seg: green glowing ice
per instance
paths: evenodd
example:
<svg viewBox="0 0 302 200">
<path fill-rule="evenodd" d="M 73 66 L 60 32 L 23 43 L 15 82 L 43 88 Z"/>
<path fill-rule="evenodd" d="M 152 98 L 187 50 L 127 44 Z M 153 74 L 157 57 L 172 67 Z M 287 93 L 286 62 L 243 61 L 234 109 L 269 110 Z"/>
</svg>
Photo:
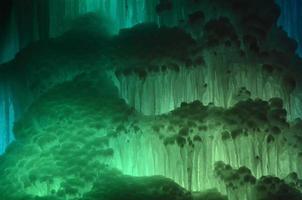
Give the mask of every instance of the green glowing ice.
<svg viewBox="0 0 302 200">
<path fill-rule="evenodd" d="M 98 182 L 108 176 L 114 178 L 118 173 L 114 169 L 120 170 L 124 174 L 135 176 L 145 176 L 162 175 L 170 178 L 188 190 L 199 191 L 216 187 L 221 192 L 228 195 L 232 199 L 248 198 L 252 194 L 256 179 L 264 175 L 271 175 L 283 177 L 292 172 L 299 174 L 300 158 L 300 148 L 291 142 L 302 123 L 291 125 L 286 122 L 282 102 L 278 99 L 273 99 L 269 102 L 258 100 L 254 101 L 250 100 L 244 101 L 227 110 L 217 107 L 203 105 L 197 101 L 190 104 L 184 104 L 179 108 L 168 114 L 155 117 L 145 117 L 137 113 L 116 96 L 114 88 L 109 86 L 110 82 L 104 78 L 87 81 L 85 76 L 74 81 L 65 83 L 56 87 L 40 97 L 16 125 L 15 129 L 17 140 L 2 158 L 0 168 L 2 176 L 0 190 L 3 197 L 14 195 L 12 198 L 24 195 L 44 197 L 51 196 L 66 199 L 85 198 L 90 195 L 98 194 Z M 223 161 L 238 169 L 238 173 L 243 174 L 241 179 L 235 179 L 230 183 L 228 177 L 236 177 L 235 171 L 228 175 L 229 168 L 221 164 L 214 164 L 218 161 Z M 244 187 L 239 180 L 244 180 L 248 184 Z M 238 168 L 244 165 L 248 168 Z"/>
<path fill-rule="evenodd" d="M 141 1 L 114 1 L 74 1 L 65 1 L 60 14 L 65 13 L 66 23 L 79 14 L 73 11 L 82 12 L 102 8 L 118 21 L 113 28 L 130 26 L 142 20 L 157 22 L 153 24 L 144 24 L 120 31 L 118 35 L 110 36 L 102 17 L 90 13 L 73 22 L 70 30 L 58 38 L 35 43 L 23 51 L 11 62 L 1 66 L 1 75 L 5 74 L 10 80 L 12 92 L 26 111 L 16 123 L 14 129 L 16 140 L 0 159 L 0 200 L 93 200 L 148 199 L 207 200 L 211 199 L 250 200 L 265 200 L 285 194 L 285 199 L 301 199 L 302 154 L 301 143 L 301 119 L 293 120 L 296 116 L 301 116 L 301 100 L 298 94 L 300 86 L 297 67 L 301 62 L 295 55 L 291 41 L 276 26 L 278 11 L 271 0 L 260 9 L 257 1 L 246 1 L 249 12 L 235 12 L 236 8 L 242 6 L 227 1 L 221 6 L 216 6 L 221 1 L 190 1 L 186 4 L 181 0 L 172 12 L 169 2 Z M 135 6 L 135 2 L 147 9 L 156 7 L 151 14 L 142 12 Z M 175 28 L 158 27 L 158 23 L 172 25 L 183 24 Z M 53 10 L 59 0 L 53 0 L 50 5 Z M 58 15 L 58 20 L 51 21 L 53 26 L 60 25 Z M 280 39 L 271 42 L 271 37 Z M 271 16 L 266 18 L 268 12 Z"/>
</svg>

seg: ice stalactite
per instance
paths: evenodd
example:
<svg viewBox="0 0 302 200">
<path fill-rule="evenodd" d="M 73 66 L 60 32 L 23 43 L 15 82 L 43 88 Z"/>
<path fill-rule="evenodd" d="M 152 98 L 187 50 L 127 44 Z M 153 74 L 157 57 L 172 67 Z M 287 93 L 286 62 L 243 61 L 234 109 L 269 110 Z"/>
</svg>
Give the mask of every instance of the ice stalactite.
<svg viewBox="0 0 302 200">
<path fill-rule="evenodd" d="M 127 75 L 120 74 L 113 79 L 119 90 L 120 96 L 130 105 L 140 112 L 147 115 L 155 115 L 165 113 L 172 110 L 181 105 L 182 102 L 192 102 L 195 100 L 199 100 L 206 104 L 212 103 L 217 106 L 228 107 L 232 106 L 236 102 L 250 98 L 254 99 L 258 98 L 266 100 L 275 97 L 279 97 L 283 99 L 286 108 L 291 119 L 301 116 L 301 110 L 297 109 L 301 104 L 301 99 L 285 87 L 282 82 L 282 78 L 274 78 L 264 72 L 265 65 L 241 64 L 233 64 L 229 67 L 224 67 L 213 60 L 214 63 L 189 69 L 184 66 L 179 68 L 179 70 L 167 69 L 169 70 L 158 72 L 150 72 L 144 79 L 134 73 Z"/>
<path fill-rule="evenodd" d="M 302 9 L 302 2 L 299 0 L 276 0 L 276 3 L 280 6 L 281 10 L 281 16 L 280 16 L 278 24 L 287 32 L 290 37 L 296 40 L 299 46 L 298 51 L 298 55 L 302 56 Z"/>
<path fill-rule="evenodd" d="M 5 150 L 10 143 L 14 140 L 13 128 L 15 116 L 13 102 L 12 95 L 10 89 L 8 85 L 0 85 L 0 155 L 5 152 Z"/>
</svg>

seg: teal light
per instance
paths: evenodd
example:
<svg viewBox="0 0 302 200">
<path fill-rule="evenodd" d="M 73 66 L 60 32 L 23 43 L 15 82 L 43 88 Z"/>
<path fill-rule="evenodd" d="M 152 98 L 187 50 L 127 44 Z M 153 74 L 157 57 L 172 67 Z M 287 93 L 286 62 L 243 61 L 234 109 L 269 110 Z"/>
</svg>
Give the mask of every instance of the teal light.
<svg viewBox="0 0 302 200">
<path fill-rule="evenodd" d="M 13 127 L 15 120 L 15 116 L 13 102 L 12 95 L 10 89 L 11 88 L 4 83 L 0 88 L 0 155 L 4 153 L 7 147 L 10 143 L 14 141 Z"/>
<path fill-rule="evenodd" d="M 61 0 L 29 1 L 12 0 L 13 16 L 9 17 L 11 36 L 4 45 L 18 43 L 15 50 L 21 50 L 11 62 L 0 65 L 0 155 L 0 200 L 214 200 L 269 200 L 273 199 L 302 200 L 302 134 L 302 111 L 301 59 L 295 55 L 295 45 L 278 26 L 279 9 L 273 0 L 235 0 L 221 1 L 205 0 L 201 1 L 191 0 Z"/>
</svg>

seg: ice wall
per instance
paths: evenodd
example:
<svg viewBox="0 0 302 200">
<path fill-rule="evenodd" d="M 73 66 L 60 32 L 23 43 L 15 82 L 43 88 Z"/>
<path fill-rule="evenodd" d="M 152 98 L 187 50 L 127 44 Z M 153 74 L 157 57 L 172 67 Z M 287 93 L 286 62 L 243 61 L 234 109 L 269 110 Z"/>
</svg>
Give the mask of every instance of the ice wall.
<svg viewBox="0 0 302 200">
<path fill-rule="evenodd" d="M 0 84 L 0 155 L 4 153 L 6 148 L 14 139 L 13 128 L 15 116 L 13 102 L 11 91 L 9 86 L 5 84 Z"/>
<path fill-rule="evenodd" d="M 302 5 L 302 1 L 300 0 L 276 0 L 277 4 L 280 6 L 281 10 L 281 16 L 280 16 L 278 24 L 283 27 L 290 37 L 295 39 L 299 45 L 298 52 L 299 55 L 302 56 Z"/>
</svg>

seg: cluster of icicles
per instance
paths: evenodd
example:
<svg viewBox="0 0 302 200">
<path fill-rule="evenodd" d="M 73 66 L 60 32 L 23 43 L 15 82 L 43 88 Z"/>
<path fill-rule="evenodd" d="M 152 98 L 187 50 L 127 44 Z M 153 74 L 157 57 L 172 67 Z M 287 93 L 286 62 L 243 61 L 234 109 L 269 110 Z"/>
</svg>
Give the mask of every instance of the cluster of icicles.
<svg viewBox="0 0 302 200">
<path fill-rule="evenodd" d="M 144 79 L 134 73 L 127 75 L 119 75 L 113 78 L 115 84 L 119 89 L 120 96 L 130 105 L 140 112 L 146 115 L 156 115 L 169 112 L 180 106 L 182 102 L 191 102 L 198 100 L 206 104 L 213 104 L 216 106 L 227 108 L 241 100 L 245 100 L 249 98 L 256 99 L 268 100 L 275 97 L 279 97 L 283 100 L 285 109 L 287 110 L 289 119 L 293 119 L 302 116 L 302 102 L 298 95 L 298 90 L 291 92 L 282 86 L 282 80 L 278 78 L 274 78 L 263 73 L 261 65 L 246 64 L 246 65 L 235 64 L 229 67 L 231 71 L 214 62 L 206 66 L 202 66 L 188 69 L 182 66 L 179 71 L 171 70 L 156 73 L 152 72 Z"/>
</svg>

